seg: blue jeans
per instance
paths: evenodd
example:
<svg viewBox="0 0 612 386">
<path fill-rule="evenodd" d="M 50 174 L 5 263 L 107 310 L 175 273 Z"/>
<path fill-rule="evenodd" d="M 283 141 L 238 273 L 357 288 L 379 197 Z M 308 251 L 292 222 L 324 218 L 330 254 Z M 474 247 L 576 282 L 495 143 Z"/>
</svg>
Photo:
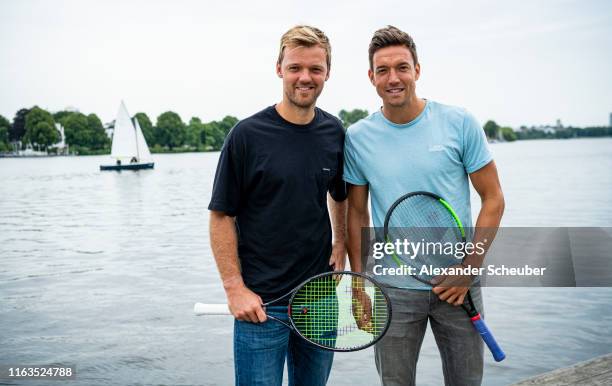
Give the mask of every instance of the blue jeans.
<svg viewBox="0 0 612 386">
<path fill-rule="evenodd" d="M 237 386 L 282 386 L 284 360 L 287 358 L 288 386 L 325 386 L 331 370 L 333 359 L 333 352 L 321 349 L 309 343 L 285 326 L 274 320 L 269 319 L 263 323 L 254 323 L 235 320 L 234 327 L 234 353 L 235 381 Z M 288 323 L 287 307 L 283 306 L 267 307 L 267 313 Z"/>
</svg>

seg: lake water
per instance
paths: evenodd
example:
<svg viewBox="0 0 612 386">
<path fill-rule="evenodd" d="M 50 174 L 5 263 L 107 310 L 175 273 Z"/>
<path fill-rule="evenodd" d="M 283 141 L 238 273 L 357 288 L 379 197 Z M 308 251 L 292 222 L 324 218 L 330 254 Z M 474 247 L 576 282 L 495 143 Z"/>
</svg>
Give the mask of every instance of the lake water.
<svg viewBox="0 0 612 386">
<path fill-rule="evenodd" d="M 70 385 L 132 385 L 136 384 L 233 385 L 232 340 L 232 320 L 227 317 L 197 318 L 191 313 L 194 301 L 224 302 L 224 295 L 209 247 L 207 209 L 218 153 L 155 155 L 155 170 L 135 172 L 99 172 L 98 167 L 107 157 L 76 157 L 28 159 L 0 159 L 0 363 L 37 365 L 53 363 L 76 364 L 78 376 Z M 484 385 L 502 385 L 612 351 L 612 288 L 489 288 L 484 290 L 487 320 L 508 355 L 503 363 L 495 363 L 487 354 Z M 506 199 L 504 226 L 612 226 L 612 139 L 598 139 L 525 141 L 492 145 Z M 356 353 L 336 355 L 330 385 L 378 385 L 371 349 Z M 421 350 L 417 380 L 418 385 L 441 385 L 442 379 L 440 360 L 430 331 Z M 473 194 L 474 212 L 480 206 Z M 38 384 L 34 381 L 22 381 L 27 385 Z"/>
</svg>

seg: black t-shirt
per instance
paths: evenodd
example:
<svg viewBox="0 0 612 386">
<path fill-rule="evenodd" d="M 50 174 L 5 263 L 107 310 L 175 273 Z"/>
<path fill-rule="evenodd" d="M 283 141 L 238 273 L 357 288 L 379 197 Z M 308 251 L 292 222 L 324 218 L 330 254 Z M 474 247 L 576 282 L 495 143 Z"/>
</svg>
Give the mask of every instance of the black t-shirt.
<svg viewBox="0 0 612 386">
<path fill-rule="evenodd" d="M 238 253 L 243 279 L 247 287 L 262 297 L 265 303 L 283 295 L 308 278 L 319 273 L 330 271 L 329 260 L 331 253 L 331 228 L 326 201 L 327 191 L 337 202 L 347 198 L 346 186 L 342 179 L 344 130 L 339 120 L 321 109 L 316 108 L 314 119 L 307 125 L 297 125 L 284 120 L 272 106 L 239 122 L 228 134 L 221 152 L 217 168 L 209 210 L 220 211 L 235 217 L 238 237 Z"/>
</svg>

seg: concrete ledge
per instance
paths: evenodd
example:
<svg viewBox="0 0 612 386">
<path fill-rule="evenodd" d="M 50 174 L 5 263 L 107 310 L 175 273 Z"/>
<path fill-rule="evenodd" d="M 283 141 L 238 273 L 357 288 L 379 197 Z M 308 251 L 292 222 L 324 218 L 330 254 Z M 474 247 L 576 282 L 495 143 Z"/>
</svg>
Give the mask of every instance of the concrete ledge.
<svg viewBox="0 0 612 386">
<path fill-rule="evenodd" d="M 571 386 L 575 385 L 588 386 L 607 386 L 612 385 L 612 354 L 608 354 L 587 361 L 578 363 L 572 366 L 555 370 L 514 384 L 511 386 L 531 386 L 540 385 Z"/>
</svg>

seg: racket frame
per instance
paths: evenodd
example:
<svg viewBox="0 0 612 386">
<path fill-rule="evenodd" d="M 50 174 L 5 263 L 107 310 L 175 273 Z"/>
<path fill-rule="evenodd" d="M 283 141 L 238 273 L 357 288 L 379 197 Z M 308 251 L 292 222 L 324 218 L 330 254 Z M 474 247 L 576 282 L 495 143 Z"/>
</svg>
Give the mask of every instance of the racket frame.
<svg viewBox="0 0 612 386">
<path fill-rule="evenodd" d="M 349 352 L 362 350 L 375 344 L 384 336 L 390 326 L 392 315 L 392 310 L 390 298 L 381 285 L 375 280 L 369 276 L 362 273 L 350 271 L 331 271 L 316 275 L 304 281 L 293 290 L 287 294 L 266 304 L 269 304 L 277 302 L 288 296 L 290 296 L 289 302 L 287 308 L 287 312 L 289 317 L 290 325 L 276 318 L 272 317 L 271 318 L 284 324 L 305 340 L 314 345 L 323 349 L 338 352 Z M 379 289 L 385 299 L 387 317 L 385 325 L 382 331 L 377 337 L 367 344 L 352 348 L 334 348 L 320 344 L 304 336 L 296 326 L 291 313 L 292 305 L 294 298 L 301 288 L 305 286 L 309 283 L 321 277 L 335 275 L 344 275 L 360 277 L 370 282 Z M 374 308 L 374 302 L 372 299 L 372 304 Z"/>
<path fill-rule="evenodd" d="M 280 302 L 285 299 L 289 298 L 287 306 L 287 314 L 289 318 L 289 323 L 271 315 L 266 312 L 266 316 L 271 319 L 282 324 L 294 332 L 303 339 L 316 346 L 323 349 L 336 352 L 349 352 L 362 350 L 375 344 L 384 336 L 390 326 L 392 315 L 392 308 L 390 299 L 383 286 L 371 277 L 362 273 L 350 271 L 329 271 L 311 277 L 299 284 L 294 289 L 282 296 L 263 304 L 264 311 L 266 311 L 266 307 L 273 305 Z M 352 277 L 359 277 L 369 282 L 378 289 L 385 299 L 386 311 L 386 322 L 384 327 L 380 333 L 372 341 L 354 348 L 335 348 L 317 343 L 300 332 L 293 319 L 291 312 L 293 301 L 299 290 L 313 281 L 322 277 L 328 276 L 332 277 L 335 275 L 344 275 Z M 232 315 L 228 308 L 225 314 Z M 372 300 L 372 307 L 376 306 L 373 298 Z"/>
<path fill-rule="evenodd" d="M 474 305 L 470 290 L 468 289 L 464 302 L 460 305 L 468 315 L 472 323 L 487 345 L 496 361 L 499 362 L 505 359 L 505 354 L 484 322 L 484 320 Z M 405 200 L 411 197 L 419 195 L 428 196 L 437 201 L 450 213 L 460 232 L 462 245 L 466 244 L 466 237 L 465 230 L 458 216 L 450 204 L 441 197 L 433 193 L 425 191 L 415 191 L 403 195 L 394 202 L 389 209 L 386 214 L 384 222 L 383 235 L 385 241 L 389 242 L 388 237 L 389 222 L 394 209 Z M 432 283 L 415 275 L 410 275 L 415 279 L 434 288 L 436 286 Z M 396 263 L 401 264 L 401 259 L 393 253 L 392 258 Z M 461 262 L 463 263 L 465 256 Z"/>
</svg>

